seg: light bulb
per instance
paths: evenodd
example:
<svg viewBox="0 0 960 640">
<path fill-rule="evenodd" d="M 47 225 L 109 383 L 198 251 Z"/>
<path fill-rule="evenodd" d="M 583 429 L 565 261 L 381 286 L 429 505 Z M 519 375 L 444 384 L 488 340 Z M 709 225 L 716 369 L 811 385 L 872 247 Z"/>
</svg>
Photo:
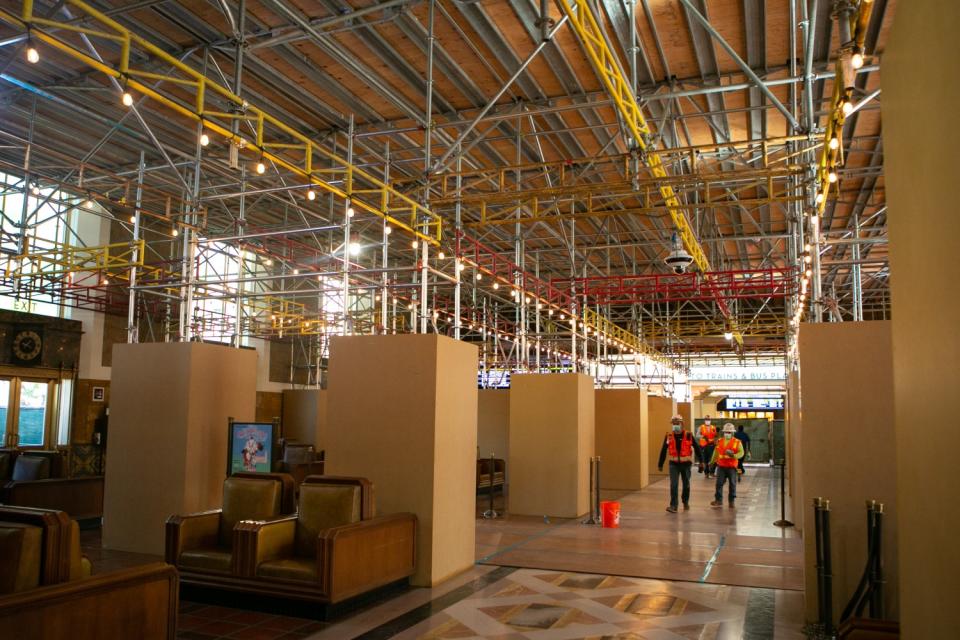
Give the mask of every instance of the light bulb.
<svg viewBox="0 0 960 640">
<path fill-rule="evenodd" d="M 828 175 L 828 181 L 831 183 L 836 183 L 838 179 L 838 174 L 834 171 L 830 171 Z"/>
<path fill-rule="evenodd" d="M 836 137 L 832 137 L 829 142 L 829 147 L 831 150 L 835 150 L 840 146 L 839 139 Z"/>
<path fill-rule="evenodd" d="M 39 60 L 40 58 L 38 50 L 31 44 L 27 49 L 26 54 L 27 61 L 35 65 Z"/>
<path fill-rule="evenodd" d="M 35 183 L 31 188 L 31 193 L 36 196 L 40 194 L 40 190 L 38 186 Z"/>
<path fill-rule="evenodd" d="M 458 272 L 462 272 L 465 268 L 465 264 L 461 263 L 458 263 L 457 266 L 457 270 Z"/>
<path fill-rule="evenodd" d="M 346 215 L 350 218 L 354 217 L 355 213 L 353 208 L 352 207 L 348 207 L 346 211 Z"/>
<path fill-rule="evenodd" d="M 476 275 L 476 280 L 478 281 L 482 280 L 482 274 L 478 272 Z"/>
<path fill-rule="evenodd" d="M 498 282 L 494 282 L 492 288 L 495 290 L 499 289 L 499 284 Z"/>
<path fill-rule="evenodd" d="M 392 227 L 391 227 L 388 225 L 384 227 L 384 234 L 386 235 L 390 235 L 392 232 Z"/>
<path fill-rule="evenodd" d="M 199 141 L 201 146 L 204 147 L 208 146 L 210 141 L 208 134 L 206 132 L 202 132 L 200 136 Z"/>
<path fill-rule="evenodd" d="M 315 200 L 316 196 L 316 192 L 312 189 L 308 189 L 306 196 L 309 201 L 311 201 Z"/>
<path fill-rule="evenodd" d="M 804 257 L 804 262 L 808 264 L 810 264 L 812 261 L 812 256 L 808 255 Z"/>
<path fill-rule="evenodd" d="M 133 96 L 128 91 L 124 91 L 122 95 L 121 100 L 123 105 L 129 107 L 133 105 Z"/>
<path fill-rule="evenodd" d="M 101 283 L 101 284 L 105 286 L 109 284 L 109 281 L 107 277 L 103 277 Z"/>
<path fill-rule="evenodd" d="M 853 110 L 853 103 L 847 100 L 843 100 L 841 107 L 842 111 L 845 116 L 850 115 Z"/>
<path fill-rule="evenodd" d="M 542 302 L 537 304 L 537 309 L 540 310 L 543 308 Z"/>
<path fill-rule="evenodd" d="M 854 69 L 859 69 L 863 66 L 864 62 L 864 57 L 859 51 L 853 54 L 851 60 L 851 64 Z"/>
<path fill-rule="evenodd" d="M 135 223 L 136 221 L 136 217 L 135 215 L 131 215 L 129 218 L 130 223 Z"/>
<path fill-rule="evenodd" d="M 355 256 L 359 255 L 361 249 L 361 245 L 357 242 L 351 242 L 349 245 L 349 251 L 351 255 Z"/>
<path fill-rule="evenodd" d="M 529 297 L 525 297 L 524 300 L 525 304 L 530 304 L 531 300 Z"/>
<path fill-rule="evenodd" d="M 808 278 L 812 276 L 812 269 L 808 269 L 810 268 L 806 269 L 805 274 Z"/>
<path fill-rule="evenodd" d="M 548 311 L 548 315 L 552 317 L 554 315 L 554 311 L 555 310 L 551 309 Z"/>
<path fill-rule="evenodd" d="M 443 251 L 439 251 L 438 254 L 438 259 L 442 260 L 445 258 L 445 254 Z"/>
<path fill-rule="evenodd" d="M 811 251 L 812 247 L 812 245 L 808 243 L 804 245 L 804 251 L 808 252 Z"/>
<path fill-rule="evenodd" d="M 299 275 L 300 272 L 299 269 L 294 269 L 293 272 L 294 275 Z"/>
<path fill-rule="evenodd" d="M 268 258 L 264 261 L 265 266 L 272 266 L 273 264 L 273 263 L 272 259 Z"/>
<path fill-rule="evenodd" d="M 89 199 L 85 201 L 84 206 L 89 209 L 94 207 L 95 203 L 93 199 Z"/>
<path fill-rule="evenodd" d="M 177 237 L 179 234 L 178 228 L 174 227 L 171 232 L 173 237 Z"/>
<path fill-rule="evenodd" d="M 823 193 L 818 193 L 816 196 L 816 204 L 820 204 L 824 202 L 825 197 Z"/>
<path fill-rule="evenodd" d="M 261 174 L 261 175 L 265 173 L 266 169 L 265 163 L 261 160 L 260 162 L 259 160 L 256 166 L 256 170 L 257 174 Z"/>
<path fill-rule="evenodd" d="M 417 249 L 419 245 L 418 241 L 417 240 L 413 240 L 411 244 L 412 248 Z"/>
</svg>

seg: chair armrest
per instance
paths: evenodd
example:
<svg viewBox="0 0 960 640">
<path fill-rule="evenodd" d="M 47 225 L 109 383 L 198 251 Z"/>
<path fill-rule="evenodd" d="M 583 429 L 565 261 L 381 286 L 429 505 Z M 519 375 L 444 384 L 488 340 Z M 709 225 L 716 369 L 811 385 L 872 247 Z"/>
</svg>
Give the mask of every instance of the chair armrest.
<svg viewBox="0 0 960 640">
<path fill-rule="evenodd" d="M 321 590 L 332 604 L 412 575 L 415 571 L 417 518 L 413 513 L 398 513 L 320 531 L 317 544 L 318 573 Z"/>
<path fill-rule="evenodd" d="M 180 555 L 183 551 L 208 546 L 217 546 L 220 521 L 222 510 L 218 509 L 194 514 L 170 516 L 166 522 L 165 561 L 176 566 Z"/>
<path fill-rule="evenodd" d="M 65 511 L 75 518 L 96 517 L 102 516 L 104 480 L 104 476 L 87 476 L 78 478 L 52 478 L 28 481 L 9 481 L 4 485 L 0 500 L 6 504 L 21 505 Z"/>
<path fill-rule="evenodd" d="M 233 535 L 235 570 L 238 575 L 245 577 L 254 577 L 258 566 L 262 563 L 293 555 L 297 519 L 296 515 L 265 521 L 254 521 L 250 520 L 240 521 L 235 527 Z"/>
</svg>

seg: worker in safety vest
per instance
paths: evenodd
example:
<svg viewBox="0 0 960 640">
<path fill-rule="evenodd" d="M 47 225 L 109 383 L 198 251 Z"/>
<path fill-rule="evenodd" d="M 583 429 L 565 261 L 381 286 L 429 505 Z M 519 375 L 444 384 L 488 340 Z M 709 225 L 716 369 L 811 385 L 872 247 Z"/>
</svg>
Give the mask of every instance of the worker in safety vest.
<svg viewBox="0 0 960 640">
<path fill-rule="evenodd" d="M 723 425 L 723 437 L 717 442 L 712 457 L 712 461 L 716 466 L 716 482 L 715 499 L 710 505 L 714 507 L 722 507 L 723 487 L 724 483 L 729 479 L 728 502 L 729 507 L 735 506 L 738 471 L 738 463 L 744 454 L 744 448 L 741 441 L 734 437 L 735 427 L 731 422 Z"/>
<path fill-rule="evenodd" d="M 713 477 L 715 470 L 715 465 L 711 464 L 714 449 L 717 437 L 717 430 L 715 426 L 711 424 L 711 418 L 708 414 L 699 428 L 699 444 L 703 454 L 703 462 L 697 472 L 704 472 L 706 478 Z"/>
<path fill-rule="evenodd" d="M 682 500 L 684 511 L 689 510 L 691 468 L 694 460 L 701 462 L 701 451 L 692 433 L 683 429 L 683 420 L 679 414 L 672 417 L 671 431 L 666 434 L 660 452 L 657 470 L 662 471 L 665 460 L 669 457 L 670 497 L 670 504 L 666 510 L 671 513 L 676 513 L 678 509 L 678 480 L 683 478 Z"/>
</svg>

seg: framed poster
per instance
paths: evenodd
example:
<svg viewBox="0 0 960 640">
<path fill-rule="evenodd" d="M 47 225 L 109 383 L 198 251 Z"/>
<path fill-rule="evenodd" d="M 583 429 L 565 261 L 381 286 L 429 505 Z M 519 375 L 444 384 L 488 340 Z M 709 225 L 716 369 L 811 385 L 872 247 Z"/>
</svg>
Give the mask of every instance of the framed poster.
<svg viewBox="0 0 960 640">
<path fill-rule="evenodd" d="M 105 387 L 96 386 L 92 388 L 92 402 L 103 402 L 105 397 Z"/>
<path fill-rule="evenodd" d="M 271 423 L 254 423 L 233 422 L 229 423 L 228 445 L 228 460 L 227 475 L 242 472 L 269 473 L 272 469 L 276 438 L 275 431 L 277 427 Z"/>
</svg>

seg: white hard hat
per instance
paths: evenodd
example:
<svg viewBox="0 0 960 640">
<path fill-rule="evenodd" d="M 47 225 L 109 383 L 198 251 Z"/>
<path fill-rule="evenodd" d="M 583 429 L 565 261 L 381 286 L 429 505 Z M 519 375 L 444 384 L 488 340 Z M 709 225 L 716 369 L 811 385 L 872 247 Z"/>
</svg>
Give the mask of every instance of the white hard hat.
<svg viewBox="0 0 960 640">
<path fill-rule="evenodd" d="M 671 421 L 683 421 L 683 419 L 682 415 L 678 414 L 676 414 L 672 417 Z"/>
<path fill-rule="evenodd" d="M 731 423 L 728 422 L 723 425 L 723 432 L 725 433 L 729 432 L 730 433 L 734 433 L 735 431 L 735 426 Z"/>
</svg>

